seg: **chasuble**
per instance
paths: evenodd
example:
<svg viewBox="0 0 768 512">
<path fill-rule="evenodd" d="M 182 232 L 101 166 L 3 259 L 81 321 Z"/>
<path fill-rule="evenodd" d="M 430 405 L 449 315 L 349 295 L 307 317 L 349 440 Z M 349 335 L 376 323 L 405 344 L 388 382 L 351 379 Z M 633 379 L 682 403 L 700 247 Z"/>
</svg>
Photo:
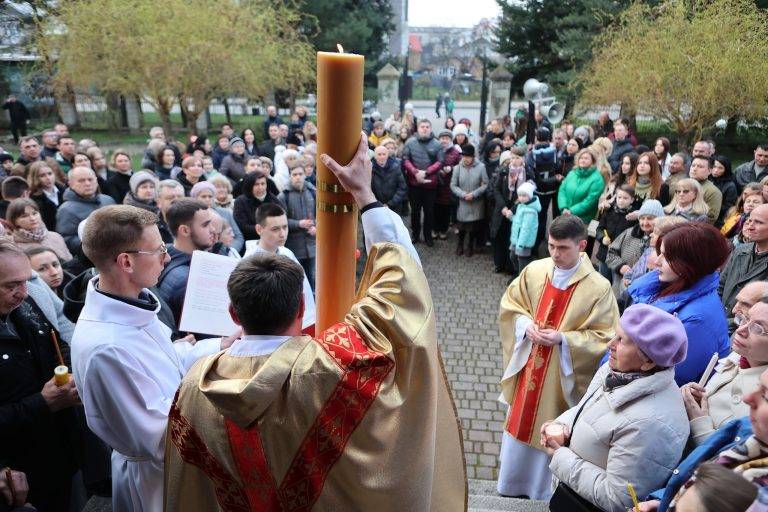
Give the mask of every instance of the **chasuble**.
<svg viewBox="0 0 768 512">
<path fill-rule="evenodd" d="M 539 434 L 542 424 L 557 417 L 580 400 L 597 370 L 600 359 L 613 335 L 618 316 L 618 308 L 609 283 L 595 271 L 586 254 L 582 253 L 579 265 L 565 283 L 558 287 L 551 283 L 556 269 L 551 258 L 542 259 L 529 264 L 510 286 L 500 302 L 500 325 L 505 371 L 501 384 L 503 400 L 511 406 L 504 430 L 519 441 L 539 450 Z M 531 321 L 562 333 L 563 344 L 553 347 L 535 345 L 523 335 Z"/>
<path fill-rule="evenodd" d="M 306 335 L 285 339 L 271 353 L 247 357 L 235 355 L 235 348 L 200 360 L 184 379 L 171 410 L 166 455 L 166 510 L 171 511 L 394 511 L 464 511 L 467 505 L 467 487 L 460 428 L 437 346 L 434 312 L 428 284 L 417 260 L 401 244 L 381 243 L 372 246 L 355 303 L 343 321 L 312 338 Z M 364 227 L 368 214 L 385 215 L 372 210 L 363 214 Z"/>
</svg>

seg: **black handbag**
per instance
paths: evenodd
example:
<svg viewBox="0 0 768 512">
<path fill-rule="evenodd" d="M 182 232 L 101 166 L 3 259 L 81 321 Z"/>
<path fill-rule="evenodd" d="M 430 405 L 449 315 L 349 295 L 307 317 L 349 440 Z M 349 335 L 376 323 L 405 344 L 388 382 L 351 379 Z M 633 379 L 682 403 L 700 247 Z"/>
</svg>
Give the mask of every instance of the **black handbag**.
<svg viewBox="0 0 768 512">
<path fill-rule="evenodd" d="M 563 482 L 559 482 L 549 502 L 549 510 L 552 512 L 604 512 L 603 510 L 584 498 Z M 600 388 L 598 387 L 582 405 L 575 415 L 571 430 L 571 438 L 572 438 L 576 423 L 583 409 L 589 401 Z"/>
<path fill-rule="evenodd" d="M 560 482 L 556 488 L 549 502 L 549 510 L 552 512 L 604 512 L 602 509 L 585 499 L 564 483 Z"/>
</svg>

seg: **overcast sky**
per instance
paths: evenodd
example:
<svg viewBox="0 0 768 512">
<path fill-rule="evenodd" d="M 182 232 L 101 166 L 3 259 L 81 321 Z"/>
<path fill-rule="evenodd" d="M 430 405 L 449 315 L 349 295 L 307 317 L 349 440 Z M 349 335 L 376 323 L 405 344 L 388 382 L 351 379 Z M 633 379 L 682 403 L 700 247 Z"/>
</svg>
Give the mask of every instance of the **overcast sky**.
<svg viewBox="0 0 768 512">
<path fill-rule="evenodd" d="M 494 17 L 499 14 L 499 8 L 496 0 L 409 0 L 409 26 L 464 26 L 469 27 L 475 25 L 480 19 Z"/>
</svg>

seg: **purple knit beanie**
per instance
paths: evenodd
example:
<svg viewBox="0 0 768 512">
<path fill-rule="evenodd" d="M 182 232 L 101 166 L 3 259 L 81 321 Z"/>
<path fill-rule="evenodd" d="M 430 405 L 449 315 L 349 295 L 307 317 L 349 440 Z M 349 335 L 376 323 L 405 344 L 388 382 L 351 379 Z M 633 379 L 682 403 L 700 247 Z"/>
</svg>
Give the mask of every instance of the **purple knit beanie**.
<svg viewBox="0 0 768 512">
<path fill-rule="evenodd" d="M 200 181 L 193 186 L 190 192 L 190 197 L 195 198 L 204 190 L 209 190 L 215 197 L 216 191 L 215 186 L 207 181 Z"/>
<path fill-rule="evenodd" d="M 688 340 L 683 324 L 677 317 L 658 308 L 647 304 L 634 304 L 625 310 L 619 321 L 622 328 L 626 334 L 652 362 L 661 367 L 671 367 L 685 360 L 687 352 Z"/>
</svg>

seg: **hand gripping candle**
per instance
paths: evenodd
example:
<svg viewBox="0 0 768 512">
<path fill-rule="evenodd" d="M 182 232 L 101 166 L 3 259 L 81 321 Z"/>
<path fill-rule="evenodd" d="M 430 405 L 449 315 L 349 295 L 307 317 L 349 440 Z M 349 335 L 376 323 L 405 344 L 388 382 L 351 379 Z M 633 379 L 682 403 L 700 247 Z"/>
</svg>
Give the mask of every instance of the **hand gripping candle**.
<svg viewBox="0 0 768 512">
<path fill-rule="evenodd" d="M 57 357 L 59 364 L 58 366 L 54 368 L 54 383 L 58 386 L 66 385 L 70 379 L 68 367 L 64 364 L 64 360 L 60 348 L 57 336 L 55 330 L 51 330 L 51 338 Z"/>
<path fill-rule="evenodd" d="M 357 241 L 357 208 L 351 195 L 342 188 L 334 174 L 317 157 L 317 207 L 316 282 L 317 312 L 316 333 L 320 332 L 343 320 L 353 302 L 355 293 L 355 253 Z M 353 157 L 359 144 L 362 120 L 364 56 L 345 53 L 339 44 L 338 53 L 317 52 L 317 110 L 318 142 L 317 155 L 327 154 L 342 165 L 346 165 Z"/>
</svg>

